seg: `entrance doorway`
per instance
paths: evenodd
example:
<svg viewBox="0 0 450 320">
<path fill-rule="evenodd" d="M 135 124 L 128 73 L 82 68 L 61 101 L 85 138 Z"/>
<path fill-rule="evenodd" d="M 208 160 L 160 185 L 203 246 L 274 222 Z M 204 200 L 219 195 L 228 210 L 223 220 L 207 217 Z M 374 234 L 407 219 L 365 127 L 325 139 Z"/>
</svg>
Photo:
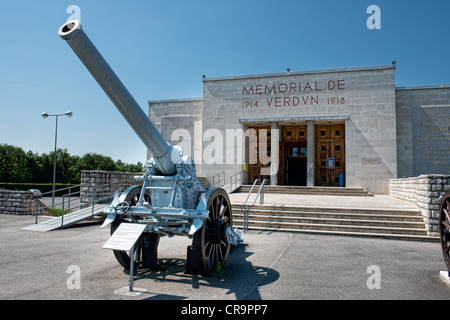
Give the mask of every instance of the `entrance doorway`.
<svg viewBox="0 0 450 320">
<path fill-rule="evenodd" d="M 307 184 L 307 137 L 306 126 L 287 126 L 282 128 L 282 140 L 280 144 L 280 162 L 279 179 L 278 183 L 281 185 L 306 186 Z"/>
<path fill-rule="evenodd" d="M 306 186 L 307 180 L 306 172 L 307 166 L 307 162 L 306 157 L 288 157 L 286 163 L 286 184 L 291 185 Z"/>
<path fill-rule="evenodd" d="M 345 174 L 345 125 L 316 125 L 316 186 L 339 186 L 340 174 Z"/>
<path fill-rule="evenodd" d="M 286 126 L 281 128 L 281 140 L 279 144 L 279 156 L 278 185 L 307 186 L 307 147 L 306 126 L 302 126 Z M 266 179 L 270 182 L 271 131 L 270 127 L 251 128 L 255 130 L 255 134 L 250 136 L 250 146 L 253 156 L 249 161 L 249 183 L 253 183 L 257 179 Z"/>
</svg>

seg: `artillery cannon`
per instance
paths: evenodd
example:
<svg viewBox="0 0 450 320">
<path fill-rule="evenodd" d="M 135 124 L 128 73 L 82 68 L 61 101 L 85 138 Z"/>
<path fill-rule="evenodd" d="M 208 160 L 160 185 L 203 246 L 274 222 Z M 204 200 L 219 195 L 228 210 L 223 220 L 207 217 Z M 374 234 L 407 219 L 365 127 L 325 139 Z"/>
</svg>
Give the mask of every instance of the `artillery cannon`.
<svg viewBox="0 0 450 320">
<path fill-rule="evenodd" d="M 157 247 L 161 236 L 171 237 L 175 235 L 186 236 L 192 239 L 192 245 L 187 247 L 187 272 L 200 274 L 204 276 L 211 276 L 217 268 L 225 266 L 230 250 L 231 244 L 237 245 L 242 241 L 239 230 L 233 228 L 232 208 L 227 192 L 220 188 L 205 189 L 197 178 L 194 160 L 189 156 L 184 156 L 181 148 L 171 146 L 162 136 L 104 59 L 84 32 L 79 21 L 73 20 L 62 25 L 58 33 L 69 45 L 151 153 L 153 157 L 148 161 L 144 175 L 135 177 L 142 184 L 128 187 L 120 196 L 116 191 L 113 202 L 103 212 L 108 214 L 102 227 L 111 225 L 111 235 L 121 223 L 137 223 L 146 225 L 144 231 L 136 243 L 134 255 L 123 251 L 115 250 L 114 254 L 119 263 L 125 268 L 129 269 L 131 264 L 130 256 L 137 257 L 137 267 L 152 269 L 157 267 Z"/>
<path fill-rule="evenodd" d="M 441 205 L 440 203 L 439 224 L 440 236 L 442 253 L 443 253 L 444 260 L 448 269 L 449 275 L 450 277 L 450 192 L 442 196 Z"/>
</svg>

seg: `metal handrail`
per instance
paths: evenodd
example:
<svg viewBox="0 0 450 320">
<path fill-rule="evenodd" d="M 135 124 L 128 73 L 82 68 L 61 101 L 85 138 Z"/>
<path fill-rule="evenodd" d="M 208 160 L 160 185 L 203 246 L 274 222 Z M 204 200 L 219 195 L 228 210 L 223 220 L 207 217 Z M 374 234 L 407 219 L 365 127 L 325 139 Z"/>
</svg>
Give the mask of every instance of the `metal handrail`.
<svg viewBox="0 0 450 320">
<path fill-rule="evenodd" d="M 245 200 L 243 205 L 240 205 L 242 212 L 243 210 L 244 216 L 244 231 L 245 233 L 248 229 L 249 219 L 249 214 L 251 210 L 254 206 L 259 196 L 260 196 L 260 205 L 264 205 L 264 186 L 268 180 L 264 179 L 261 181 L 258 179 L 256 179 L 253 184 Z M 259 181 L 260 184 L 256 196 L 252 204 L 246 207 L 247 202 L 255 186 Z"/>
<path fill-rule="evenodd" d="M 54 191 L 55 193 L 61 191 L 68 189 L 69 189 L 69 193 L 72 188 L 81 187 L 81 184 L 77 185 L 75 185 L 58 189 Z M 41 195 L 51 194 L 54 192 L 52 191 L 47 191 L 49 192 L 41 193 Z"/>
<path fill-rule="evenodd" d="M 237 188 L 238 184 L 241 180 L 241 171 L 238 171 L 237 173 L 231 176 L 230 177 L 230 193 Z M 234 179 L 234 184 L 233 182 Z M 236 187 L 233 187 L 234 186 Z"/>
<path fill-rule="evenodd" d="M 69 193 L 62 195 L 62 202 L 52 205 L 54 206 L 62 205 L 61 222 L 61 227 L 63 226 L 64 214 L 72 209 L 77 208 L 81 209 L 87 207 L 92 206 L 92 217 L 94 214 L 94 205 L 111 199 L 114 197 L 114 193 L 109 196 L 100 198 L 96 198 L 97 191 L 106 187 L 121 183 L 132 179 L 124 179 L 118 181 L 106 184 L 91 186 L 87 186 L 87 193 L 92 195 L 87 197 L 90 201 L 82 203 L 79 205 L 70 208 L 70 203 L 72 195 L 80 194 L 80 199 L 81 197 L 81 184 L 69 187 L 62 188 L 54 191 L 57 192 L 69 189 Z M 36 215 L 35 224 L 39 223 L 38 222 L 39 204 L 39 198 L 36 197 Z M 80 187 L 80 191 L 71 192 L 71 188 Z M 41 210 L 49 209 L 53 207 L 51 205 L 40 208 Z M 66 198 L 68 198 L 68 207 L 69 208 L 65 209 Z M 49 191 L 51 192 L 42 193 L 42 195 L 46 194 L 53 193 L 53 191 Z"/>
<path fill-rule="evenodd" d="M 216 185 L 216 177 L 218 180 L 218 187 L 221 187 L 225 182 L 225 172 L 224 171 L 220 172 L 212 177 L 213 183 L 214 188 Z M 220 182 L 223 181 L 223 183 L 221 186 Z"/>
</svg>

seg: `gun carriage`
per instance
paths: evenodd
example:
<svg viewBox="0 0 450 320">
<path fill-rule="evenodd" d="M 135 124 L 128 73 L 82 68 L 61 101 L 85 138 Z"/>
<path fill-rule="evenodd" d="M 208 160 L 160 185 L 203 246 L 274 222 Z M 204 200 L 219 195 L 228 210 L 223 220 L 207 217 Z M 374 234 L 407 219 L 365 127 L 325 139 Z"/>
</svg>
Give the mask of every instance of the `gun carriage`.
<svg viewBox="0 0 450 320">
<path fill-rule="evenodd" d="M 439 223 L 440 236 L 441 244 L 442 251 L 445 262 L 450 275 L 450 192 L 444 195 L 441 202 L 440 206 Z"/>
<path fill-rule="evenodd" d="M 121 223 L 137 223 L 146 225 L 144 232 L 136 243 L 134 255 L 140 268 L 158 268 L 157 247 L 161 236 L 186 236 L 192 239 L 192 244 L 187 249 L 187 271 L 205 276 L 211 276 L 217 268 L 221 268 L 225 266 L 232 244 L 237 245 L 242 241 L 239 230 L 233 228 L 232 208 L 227 192 L 220 188 L 204 188 L 197 177 L 194 161 L 189 155 L 183 155 L 181 148 L 171 146 L 163 137 L 116 75 L 84 32 L 79 21 L 73 20 L 62 25 L 58 33 L 69 45 L 151 153 L 152 157 L 147 164 L 145 174 L 135 177 L 139 184 L 131 186 L 120 195 L 116 192 L 112 204 L 103 211 L 108 214 L 102 227 L 110 225 L 111 235 Z M 114 254 L 119 263 L 125 268 L 130 268 L 130 252 L 114 250 Z"/>
</svg>

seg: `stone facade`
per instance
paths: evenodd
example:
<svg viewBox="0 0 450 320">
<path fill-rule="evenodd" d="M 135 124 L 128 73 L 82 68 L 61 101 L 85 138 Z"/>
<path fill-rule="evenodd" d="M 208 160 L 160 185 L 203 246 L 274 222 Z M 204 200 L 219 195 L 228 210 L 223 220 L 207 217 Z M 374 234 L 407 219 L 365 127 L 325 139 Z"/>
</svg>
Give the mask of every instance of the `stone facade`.
<svg viewBox="0 0 450 320">
<path fill-rule="evenodd" d="M 317 185 L 315 173 L 317 169 L 317 138 L 315 128 L 322 125 L 345 125 L 345 187 L 361 187 L 374 193 L 389 194 L 389 179 L 430 174 L 450 175 L 450 85 L 419 87 L 395 87 L 395 65 L 384 66 L 270 74 L 203 79 L 203 98 L 199 99 L 149 101 L 149 117 L 162 132 L 164 137 L 173 144 L 179 144 L 194 158 L 198 174 L 206 177 L 210 184 L 212 177 L 223 171 L 227 182 L 231 175 L 241 172 L 243 184 L 249 183 L 249 138 L 244 135 L 251 128 L 266 127 L 280 130 L 289 126 L 303 126 L 307 128 L 307 186 Z M 277 160 L 275 155 L 270 160 L 271 185 L 276 180 Z M 270 148 L 277 151 L 282 137 L 278 133 L 279 141 L 271 140 Z M 186 140 L 182 132 L 187 132 L 191 140 Z"/>
<path fill-rule="evenodd" d="M 447 192 L 450 192 L 450 175 L 422 175 L 417 177 L 397 179 L 392 179 L 390 182 L 390 195 L 400 199 L 414 203 L 421 211 L 429 235 L 438 235 L 439 231 L 438 219 L 439 217 L 440 201 L 439 197 Z"/>
<path fill-rule="evenodd" d="M 204 80 L 204 93 L 203 132 L 216 128 L 225 135 L 227 130 L 245 129 L 259 124 L 271 125 L 274 121 L 279 125 L 287 125 L 293 123 L 300 125 L 312 121 L 314 125 L 326 123 L 345 123 L 346 187 L 362 187 L 377 193 L 388 193 L 388 180 L 397 177 L 395 118 L 395 90 L 394 77 L 395 65 L 372 68 L 360 68 L 277 74 Z M 226 176 L 230 176 L 241 169 L 241 163 L 224 165 Z M 217 163 L 202 166 L 202 174 L 209 176 L 216 171 Z M 237 144 L 234 153 L 240 152 Z M 315 150 L 315 145 L 307 147 Z M 308 176 L 314 175 L 311 171 Z"/>
<path fill-rule="evenodd" d="M 249 128 L 264 126 L 275 128 L 293 124 L 298 125 L 307 125 L 310 131 L 318 124 L 345 124 L 346 187 L 362 187 L 376 193 L 389 193 L 389 179 L 397 178 L 397 153 L 395 121 L 395 90 L 394 77 L 395 65 L 388 66 L 317 71 L 230 77 L 226 78 L 203 78 L 203 100 L 186 100 L 183 105 L 181 100 L 165 101 L 149 101 L 149 112 L 151 120 L 158 126 L 163 122 L 163 116 L 174 115 L 195 116 L 198 126 L 190 131 L 194 138 L 194 150 L 191 154 L 196 162 L 198 172 L 209 179 L 219 172 L 224 171 L 227 179 L 238 172 L 242 172 L 243 183 L 248 183 L 248 173 L 243 170 L 249 163 L 246 138 L 233 136 L 240 130 L 245 131 Z M 308 184 L 314 184 L 314 145 L 308 147 Z M 313 132 L 308 132 L 308 137 L 314 137 Z M 238 155 L 242 155 L 243 161 L 239 161 Z M 215 148 L 210 145 L 220 142 Z"/>
<path fill-rule="evenodd" d="M 397 110 L 396 115 L 397 139 L 398 177 L 412 177 L 424 174 L 441 174 L 450 175 L 450 86 L 443 85 L 439 86 L 413 87 L 406 87 L 396 88 L 396 104 Z"/>
<path fill-rule="evenodd" d="M 166 140 L 173 145 L 182 145 L 184 154 L 192 156 L 196 153 L 201 152 L 201 143 L 199 144 L 195 142 L 194 138 L 197 134 L 194 131 L 199 130 L 201 135 L 202 122 L 203 104 L 202 99 L 185 99 L 181 100 L 161 100 L 149 102 L 149 115 L 150 119 L 158 129 Z M 187 141 L 180 138 L 188 135 L 192 138 Z M 196 165 L 197 172 L 201 171 L 201 164 Z M 148 158 L 150 158 L 151 154 L 148 154 Z"/>
<path fill-rule="evenodd" d="M 81 185 L 80 190 L 82 203 L 87 203 L 92 201 L 95 196 L 95 201 L 98 201 L 102 199 L 106 201 L 112 200 L 116 190 L 120 193 L 131 186 L 141 184 L 134 180 L 134 176 L 139 176 L 143 173 L 121 172 L 115 172 L 96 170 L 89 171 L 85 170 L 81 172 Z"/>
</svg>

